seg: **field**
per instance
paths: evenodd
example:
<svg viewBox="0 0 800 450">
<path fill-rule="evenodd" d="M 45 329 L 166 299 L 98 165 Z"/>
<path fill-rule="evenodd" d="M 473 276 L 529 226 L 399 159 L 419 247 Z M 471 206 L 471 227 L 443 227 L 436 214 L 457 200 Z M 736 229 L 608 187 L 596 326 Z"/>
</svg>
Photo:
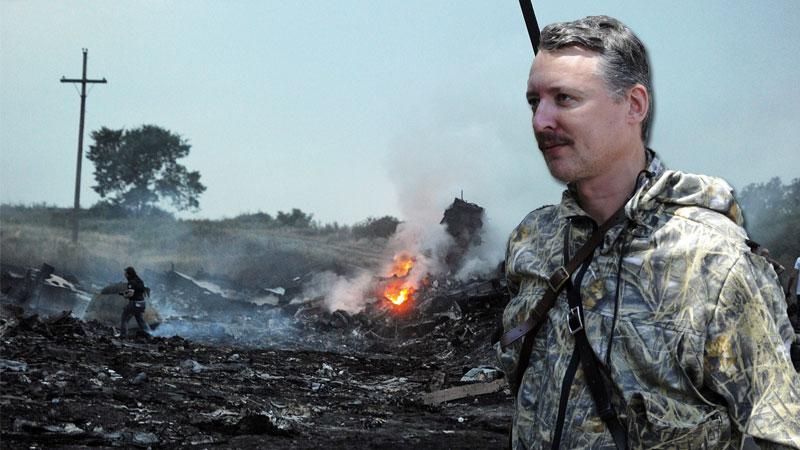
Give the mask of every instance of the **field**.
<svg viewBox="0 0 800 450">
<path fill-rule="evenodd" d="M 329 270 L 340 274 L 357 267 L 368 268 L 379 263 L 386 240 L 382 238 L 355 239 L 346 232 L 321 232 L 317 230 L 269 226 L 255 222 L 178 220 L 166 217 L 121 219 L 81 218 L 78 244 L 72 244 L 70 211 L 48 207 L 13 207 L 4 205 L 0 211 L 0 263 L 21 267 L 39 267 L 43 262 L 54 266 L 57 271 L 74 275 L 80 279 L 108 282 L 120 279 L 122 269 L 128 266 L 155 271 L 174 269 L 187 273 L 203 272 L 247 285 L 257 282 L 278 285 L 307 272 Z"/>
</svg>

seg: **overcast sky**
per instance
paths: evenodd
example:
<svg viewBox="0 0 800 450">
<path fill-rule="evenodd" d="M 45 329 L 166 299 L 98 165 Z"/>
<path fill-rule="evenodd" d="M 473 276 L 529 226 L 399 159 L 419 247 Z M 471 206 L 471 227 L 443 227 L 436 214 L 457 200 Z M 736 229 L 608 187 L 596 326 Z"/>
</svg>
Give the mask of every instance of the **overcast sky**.
<svg viewBox="0 0 800 450">
<path fill-rule="evenodd" d="M 532 53 L 517 1 L 214 1 L 0 1 L 0 200 L 4 203 L 41 203 L 72 206 L 80 97 L 75 85 L 59 83 L 60 77 L 81 77 L 81 47 L 89 48 L 88 77 L 108 79 L 108 84 L 92 86 L 87 101 L 85 151 L 90 143 L 89 133 L 103 126 L 129 129 L 152 123 L 182 135 L 192 146 L 190 155 L 181 161 L 190 170 L 198 170 L 207 189 L 200 199 L 201 211 L 181 217 L 221 218 L 256 211 L 274 212 L 298 207 L 324 222 L 354 223 L 369 216 L 434 217 L 463 190 L 465 199 L 486 207 L 491 224 L 509 230 L 532 208 L 559 201 L 562 187 L 550 178 L 534 143 L 524 91 Z M 651 143 L 670 168 L 722 176 L 738 189 L 779 175 L 785 182 L 800 175 L 800 82 L 800 1 L 558 1 L 533 1 L 540 24 L 598 14 L 614 15 L 636 31 L 648 47 L 653 65 L 657 114 Z M 100 199 L 93 191 L 93 165 L 84 160 L 81 204 L 86 208 Z"/>
</svg>

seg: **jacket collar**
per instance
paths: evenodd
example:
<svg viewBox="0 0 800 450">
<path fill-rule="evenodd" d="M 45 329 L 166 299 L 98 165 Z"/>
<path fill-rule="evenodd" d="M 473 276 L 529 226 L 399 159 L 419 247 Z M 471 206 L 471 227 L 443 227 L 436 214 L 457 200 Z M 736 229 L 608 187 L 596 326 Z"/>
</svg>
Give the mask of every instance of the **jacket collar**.
<svg viewBox="0 0 800 450">
<path fill-rule="evenodd" d="M 638 176 L 635 190 L 631 195 L 631 199 L 647 187 L 652 181 L 662 175 L 665 170 L 665 166 L 655 152 L 649 148 L 645 150 L 647 159 L 646 168 Z M 584 210 L 578 205 L 577 189 L 574 183 L 569 183 L 566 190 L 562 194 L 562 199 L 558 211 L 558 217 L 563 220 L 568 220 L 572 218 L 583 217 L 592 220 Z M 626 214 L 629 218 L 633 216 L 628 210 L 631 205 L 630 198 L 626 205 Z"/>
</svg>

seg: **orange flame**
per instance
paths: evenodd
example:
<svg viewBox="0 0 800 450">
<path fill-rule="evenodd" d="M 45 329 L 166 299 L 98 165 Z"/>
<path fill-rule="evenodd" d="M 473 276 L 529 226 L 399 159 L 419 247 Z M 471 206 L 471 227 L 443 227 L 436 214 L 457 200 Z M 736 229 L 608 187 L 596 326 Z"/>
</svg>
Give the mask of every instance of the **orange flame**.
<svg viewBox="0 0 800 450">
<path fill-rule="evenodd" d="M 395 305 L 401 305 L 411 298 L 415 291 L 413 287 L 409 286 L 405 286 L 401 283 L 393 283 L 388 286 L 384 292 L 384 297 Z"/>
<path fill-rule="evenodd" d="M 395 256 L 394 259 L 393 265 L 390 271 L 389 276 L 399 277 L 403 277 L 407 276 L 410 271 L 413 267 L 415 261 L 413 257 L 408 253 L 403 252 Z"/>
<path fill-rule="evenodd" d="M 397 306 L 402 305 L 411 299 L 416 290 L 414 286 L 407 284 L 406 278 L 414 266 L 415 260 L 411 253 L 403 252 L 394 257 L 393 264 L 389 272 L 388 276 L 393 278 L 384 289 L 383 296 L 393 304 Z"/>
</svg>

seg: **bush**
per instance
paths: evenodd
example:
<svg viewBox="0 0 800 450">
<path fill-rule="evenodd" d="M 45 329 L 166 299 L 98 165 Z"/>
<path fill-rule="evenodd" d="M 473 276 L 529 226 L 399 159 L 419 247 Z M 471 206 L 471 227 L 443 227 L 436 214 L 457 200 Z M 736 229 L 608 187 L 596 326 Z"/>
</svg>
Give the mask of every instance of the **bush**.
<svg viewBox="0 0 800 450">
<path fill-rule="evenodd" d="M 134 212 L 130 209 L 119 204 L 107 201 L 100 201 L 81 214 L 85 217 L 93 219 L 109 220 L 133 218 L 134 217 L 138 218 L 161 219 L 174 220 L 173 214 L 158 207 L 153 205 L 144 206 L 141 210 Z"/>
<path fill-rule="evenodd" d="M 364 222 L 358 223 L 352 226 L 352 233 L 355 238 L 387 238 L 394 234 L 400 222 L 399 220 L 391 216 L 385 216 L 377 219 L 372 217 L 367 218 Z"/>
<path fill-rule="evenodd" d="M 112 204 L 108 202 L 98 202 L 87 210 L 87 216 L 96 219 L 106 220 L 123 219 L 127 218 L 130 214 L 128 210 L 120 206 Z"/>
<path fill-rule="evenodd" d="M 258 211 L 260 212 L 241 214 L 232 219 L 225 219 L 223 222 L 239 225 L 255 226 L 257 225 L 269 227 L 275 225 L 275 219 L 270 214 Z"/>
<path fill-rule="evenodd" d="M 313 214 L 306 214 L 301 210 L 294 207 L 290 213 L 285 213 L 282 211 L 278 211 L 276 219 L 279 225 L 293 228 L 306 229 L 311 227 L 312 223 Z"/>
</svg>

